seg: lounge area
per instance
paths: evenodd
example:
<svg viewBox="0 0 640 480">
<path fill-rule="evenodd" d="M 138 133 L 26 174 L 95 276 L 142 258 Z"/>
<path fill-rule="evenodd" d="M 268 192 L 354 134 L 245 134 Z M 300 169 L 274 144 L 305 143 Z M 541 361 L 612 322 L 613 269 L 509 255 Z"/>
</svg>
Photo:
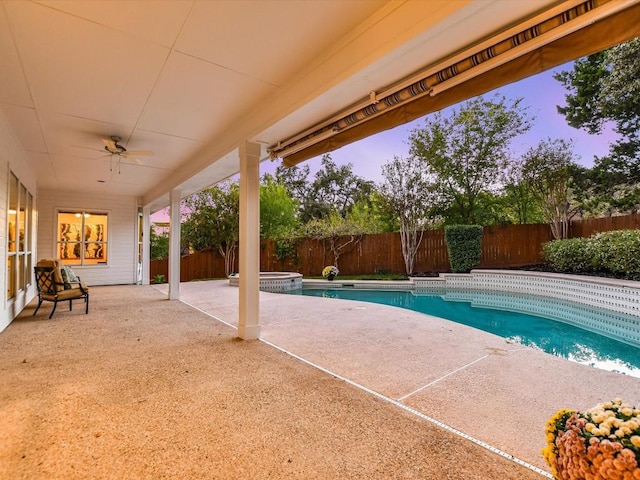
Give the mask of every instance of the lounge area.
<svg viewBox="0 0 640 480">
<path fill-rule="evenodd" d="M 237 342 L 238 290 L 224 281 L 181 283 L 183 301 L 166 301 L 166 286 L 92 286 L 92 309 L 87 316 L 81 308 L 49 319 L 45 310 L 33 317 L 34 301 L 5 331 L 0 339 L 0 389 L 3 393 L 0 420 L 0 475 L 7 478 L 342 478 L 543 479 L 542 475 L 430 422 L 416 411 L 544 470 L 540 449 L 544 441 L 543 422 L 558 406 L 591 407 L 612 389 L 627 397 L 637 389 L 637 380 L 575 364 L 542 353 L 506 344 L 502 339 L 439 319 L 420 325 L 417 314 L 383 306 L 333 300 L 297 297 L 261 292 L 263 341 Z M 402 401 L 406 409 L 389 402 L 428 384 L 426 388 Z M 577 391 L 567 378 L 584 377 L 584 390 Z"/>
<path fill-rule="evenodd" d="M 357 302 L 331 303 L 259 291 L 261 266 L 260 165 L 268 160 L 290 168 L 442 109 L 640 35 L 640 0 L 481 2 L 360 0 L 179 2 L 45 2 L 0 0 L 0 198 L 0 237 L 5 238 L 0 286 L 4 294 L 0 315 L 0 478 L 50 479 L 126 478 L 306 479 L 531 479 L 549 475 L 539 451 L 544 444 L 544 423 L 561 405 L 584 410 L 613 395 L 637 399 L 637 380 L 571 363 L 440 319 Z M 238 250 L 238 289 L 225 280 L 181 283 L 181 204 L 191 195 L 238 175 Z M 85 289 L 55 291 L 60 279 L 44 280 L 53 290 L 39 297 L 34 266 L 44 257 L 68 262 L 91 288 L 91 305 Z M 168 285 L 150 285 L 151 215 L 168 207 Z"/>
</svg>

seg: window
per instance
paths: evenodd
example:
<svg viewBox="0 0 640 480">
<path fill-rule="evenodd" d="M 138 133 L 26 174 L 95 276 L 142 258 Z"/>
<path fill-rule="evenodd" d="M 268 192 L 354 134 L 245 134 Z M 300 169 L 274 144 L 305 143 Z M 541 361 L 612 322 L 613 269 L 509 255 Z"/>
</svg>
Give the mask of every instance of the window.
<svg viewBox="0 0 640 480">
<path fill-rule="evenodd" d="M 9 179 L 8 194 L 9 202 L 8 206 L 7 245 L 7 298 L 13 298 L 18 291 L 26 289 L 31 283 L 32 254 L 31 250 L 32 238 L 32 209 L 33 197 L 12 172 Z"/>
<path fill-rule="evenodd" d="M 108 215 L 104 213 L 81 211 L 59 211 L 57 217 L 57 240 L 56 257 L 68 265 L 94 265 L 107 263 L 107 249 Z"/>
</svg>

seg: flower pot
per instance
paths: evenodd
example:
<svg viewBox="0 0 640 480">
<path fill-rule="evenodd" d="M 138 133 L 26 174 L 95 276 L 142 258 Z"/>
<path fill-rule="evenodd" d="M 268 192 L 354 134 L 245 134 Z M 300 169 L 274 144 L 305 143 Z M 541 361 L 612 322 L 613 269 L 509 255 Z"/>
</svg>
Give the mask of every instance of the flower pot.
<svg viewBox="0 0 640 480">
<path fill-rule="evenodd" d="M 334 274 L 330 274 L 327 276 L 327 280 L 332 281 L 334 280 L 335 276 Z"/>
</svg>

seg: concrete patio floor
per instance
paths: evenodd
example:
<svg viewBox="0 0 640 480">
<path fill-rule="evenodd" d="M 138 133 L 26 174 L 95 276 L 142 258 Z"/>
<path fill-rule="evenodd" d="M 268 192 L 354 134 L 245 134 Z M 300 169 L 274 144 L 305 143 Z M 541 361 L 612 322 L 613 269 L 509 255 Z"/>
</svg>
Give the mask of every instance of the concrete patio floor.
<svg viewBox="0 0 640 480">
<path fill-rule="evenodd" d="M 585 366 L 508 341 L 503 338 L 449 321 L 399 308 L 354 301 L 286 295 L 260 292 L 260 315 L 262 339 L 361 386 L 401 403 L 543 470 L 549 471 L 539 451 L 545 446 L 544 427 L 548 418 L 560 408 L 588 409 L 601 402 L 620 397 L 633 404 L 640 404 L 640 379 Z M 181 300 L 232 325 L 238 325 L 238 291 L 230 290 L 225 281 L 185 283 L 181 285 Z"/>
<path fill-rule="evenodd" d="M 166 301 L 166 287 L 140 286 L 93 287 L 89 316 L 77 305 L 71 313 L 62 304 L 52 320 L 46 320 L 52 306 L 45 304 L 33 318 L 33 302 L 0 336 L 0 478 L 191 478 L 242 479 L 280 478 L 365 479 L 409 478 L 438 479 L 536 479 L 541 475 L 428 421 L 425 415 L 546 471 L 540 452 L 544 444 L 543 428 L 548 417 L 560 407 L 584 409 L 619 395 L 630 403 L 640 403 L 640 380 L 583 366 L 507 342 L 499 337 L 444 320 L 396 308 L 351 301 L 260 293 L 263 342 L 246 342 L 235 340 L 239 290 L 222 281 L 181 283 L 182 302 Z"/>
</svg>

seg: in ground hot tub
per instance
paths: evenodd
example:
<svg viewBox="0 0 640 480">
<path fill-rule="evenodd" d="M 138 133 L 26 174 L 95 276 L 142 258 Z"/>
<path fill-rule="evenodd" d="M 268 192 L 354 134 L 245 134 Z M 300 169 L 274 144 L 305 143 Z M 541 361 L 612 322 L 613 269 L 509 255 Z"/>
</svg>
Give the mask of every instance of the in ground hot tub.
<svg viewBox="0 0 640 480">
<path fill-rule="evenodd" d="M 270 292 L 283 292 L 302 289 L 302 274 L 291 272 L 260 272 L 260 290 Z M 232 286 L 239 286 L 239 274 L 233 274 L 229 276 L 229 284 Z"/>
</svg>

